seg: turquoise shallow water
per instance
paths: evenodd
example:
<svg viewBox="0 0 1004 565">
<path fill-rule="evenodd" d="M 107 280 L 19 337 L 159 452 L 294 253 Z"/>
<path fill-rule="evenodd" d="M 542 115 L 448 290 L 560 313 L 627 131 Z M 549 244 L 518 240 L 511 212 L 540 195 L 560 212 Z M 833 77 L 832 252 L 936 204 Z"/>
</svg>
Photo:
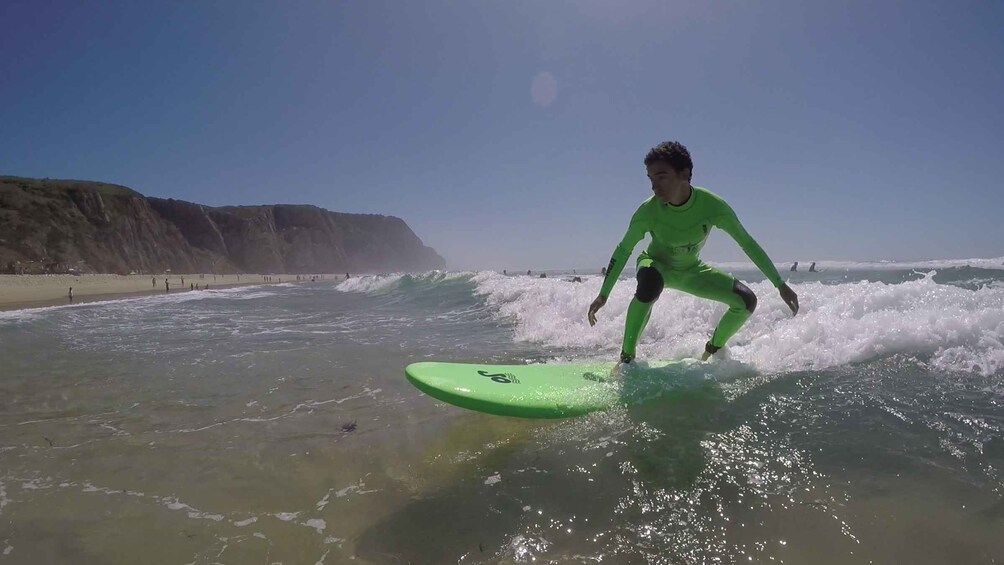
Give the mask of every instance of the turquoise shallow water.
<svg viewBox="0 0 1004 565">
<path fill-rule="evenodd" d="M 374 276 L 331 282 L 262 286 L 0 313 L 0 563 L 692 563 L 992 563 L 1004 560 L 1002 477 L 1004 447 L 1004 272 L 987 265 L 823 265 L 823 273 L 787 273 L 804 309 L 792 319 L 772 289 L 753 273 L 734 269 L 760 296 L 760 308 L 720 360 L 687 375 L 666 375 L 642 401 L 569 421 L 533 421 L 481 415 L 438 403 L 412 388 L 402 376 L 406 363 L 427 359 L 511 363 L 599 360 L 615 355 L 632 284 L 622 280 L 592 329 L 584 313 L 601 282 L 593 273 L 548 272 L 548 279 L 485 272 Z M 723 307 L 666 291 L 638 348 L 642 362 L 696 355 Z"/>
</svg>

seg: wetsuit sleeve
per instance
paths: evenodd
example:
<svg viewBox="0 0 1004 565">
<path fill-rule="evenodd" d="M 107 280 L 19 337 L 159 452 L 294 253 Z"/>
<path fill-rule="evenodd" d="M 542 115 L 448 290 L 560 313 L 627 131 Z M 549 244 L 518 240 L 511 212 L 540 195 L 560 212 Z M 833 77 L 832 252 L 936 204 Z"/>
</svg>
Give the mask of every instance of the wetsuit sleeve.
<svg viewBox="0 0 1004 565">
<path fill-rule="evenodd" d="M 605 277 L 599 294 L 605 298 L 608 297 L 619 276 L 637 244 L 644 236 L 648 228 L 648 224 L 645 220 L 643 208 L 639 208 L 632 217 L 628 230 L 614 251 L 607 269 Z"/>
<path fill-rule="evenodd" d="M 714 218 L 713 223 L 732 237 L 763 274 L 776 288 L 784 284 L 776 268 L 760 245 L 752 238 L 739 221 L 733 210 L 723 201 L 723 212 Z"/>
</svg>

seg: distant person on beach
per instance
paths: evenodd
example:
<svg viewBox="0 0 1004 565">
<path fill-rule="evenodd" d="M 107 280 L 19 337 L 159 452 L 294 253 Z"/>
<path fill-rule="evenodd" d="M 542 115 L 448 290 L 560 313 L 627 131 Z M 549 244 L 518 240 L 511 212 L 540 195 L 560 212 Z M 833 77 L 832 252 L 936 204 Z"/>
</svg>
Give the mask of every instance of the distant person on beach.
<svg viewBox="0 0 1004 565">
<path fill-rule="evenodd" d="M 795 261 L 790 268 L 790 272 L 796 272 L 797 270 L 798 263 L 799 262 Z"/>
<path fill-rule="evenodd" d="M 628 308 L 619 362 L 628 364 L 635 359 L 637 342 L 648 321 L 652 307 L 666 286 L 698 297 L 724 303 L 729 307 L 718 323 L 706 345 L 702 360 L 706 360 L 722 348 L 747 320 L 756 307 L 757 297 L 749 288 L 737 279 L 702 261 L 699 255 L 712 227 L 717 227 L 731 236 L 778 291 L 794 315 L 798 310 L 797 295 L 782 279 L 767 255 L 741 224 L 731 207 L 719 196 L 706 189 L 691 185 L 693 166 L 690 154 L 686 147 L 676 141 L 661 143 L 650 150 L 644 160 L 653 195 L 643 202 L 631 218 L 627 232 L 613 253 L 599 294 L 589 307 L 587 317 L 591 326 L 596 324 L 596 313 L 604 305 L 634 248 L 647 234 L 651 234 L 651 243 L 637 260 L 637 288 Z"/>
<path fill-rule="evenodd" d="M 69 287 L 68 298 L 71 303 L 73 300 L 73 287 Z"/>
<path fill-rule="evenodd" d="M 808 270 L 810 272 L 817 272 L 816 268 L 815 267 L 816 263 L 814 262 L 812 262 Z"/>
<path fill-rule="evenodd" d="M 194 283 L 190 283 L 190 290 L 194 290 L 195 289 L 195 285 Z"/>
<path fill-rule="evenodd" d="M 168 292 L 169 292 L 169 283 L 167 278 L 166 277 L 164 282 L 165 286 L 165 291 Z"/>
<path fill-rule="evenodd" d="M 155 287 L 156 287 L 156 278 L 154 277 L 150 280 L 152 280 L 152 286 Z"/>
</svg>

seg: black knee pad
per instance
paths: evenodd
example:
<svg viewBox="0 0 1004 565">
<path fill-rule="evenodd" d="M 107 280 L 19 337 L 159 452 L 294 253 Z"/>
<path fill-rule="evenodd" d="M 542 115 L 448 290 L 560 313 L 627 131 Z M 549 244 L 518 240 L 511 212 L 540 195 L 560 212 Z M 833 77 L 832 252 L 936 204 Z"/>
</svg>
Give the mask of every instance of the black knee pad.
<svg viewBox="0 0 1004 565">
<path fill-rule="evenodd" d="M 736 279 L 734 278 L 733 291 L 741 297 L 747 309 L 750 313 L 754 312 L 757 305 L 757 298 L 753 291 Z"/>
<path fill-rule="evenodd" d="M 637 272 L 637 279 L 638 283 L 635 296 L 640 302 L 645 303 L 653 302 L 659 298 L 664 286 L 664 281 L 662 276 L 656 268 L 652 267 L 644 267 Z"/>
</svg>

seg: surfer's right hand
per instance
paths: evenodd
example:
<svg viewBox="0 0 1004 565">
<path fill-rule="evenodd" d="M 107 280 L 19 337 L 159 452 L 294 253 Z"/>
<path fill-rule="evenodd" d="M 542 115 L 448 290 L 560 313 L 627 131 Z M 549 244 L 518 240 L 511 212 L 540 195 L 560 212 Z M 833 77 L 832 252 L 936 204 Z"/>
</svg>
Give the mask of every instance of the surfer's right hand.
<svg viewBox="0 0 1004 565">
<path fill-rule="evenodd" d="M 596 323 L 596 315 L 597 311 L 605 305 L 607 298 L 601 295 L 599 295 L 590 305 L 587 317 L 589 322 L 590 326 L 594 326 Z"/>
<path fill-rule="evenodd" d="M 786 284 L 784 284 L 778 288 L 780 295 L 785 303 L 788 305 L 792 312 L 793 316 L 796 315 L 799 309 L 798 299 L 796 293 Z"/>
</svg>

